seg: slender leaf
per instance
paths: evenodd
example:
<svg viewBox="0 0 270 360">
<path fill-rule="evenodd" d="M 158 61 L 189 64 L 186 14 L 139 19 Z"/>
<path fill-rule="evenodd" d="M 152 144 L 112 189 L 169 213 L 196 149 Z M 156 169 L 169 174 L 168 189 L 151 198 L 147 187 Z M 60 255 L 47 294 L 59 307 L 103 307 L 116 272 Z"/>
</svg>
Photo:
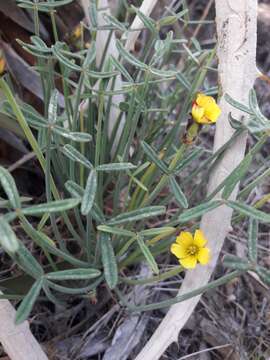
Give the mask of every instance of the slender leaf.
<svg viewBox="0 0 270 360">
<path fill-rule="evenodd" d="M 89 169 L 93 169 L 93 166 L 89 160 L 84 156 L 76 149 L 71 145 L 70 144 L 66 144 L 61 150 L 68 158 L 76 162 L 78 162 L 82 164 Z"/>
<path fill-rule="evenodd" d="M 248 249 L 249 257 L 251 261 L 256 263 L 257 261 L 257 250 L 258 232 L 258 222 L 256 219 L 250 218 L 249 224 L 248 239 Z"/>
<path fill-rule="evenodd" d="M 189 209 L 185 211 L 179 216 L 178 220 L 182 223 L 192 220 L 201 216 L 207 212 L 213 210 L 222 204 L 222 201 L 218 200 L 214 200 L 199 205 L 193 208 Z"/>
<path fill-rule="evenodd" d="M 136 221 L 144 219 L 150 217 L 152 217 L 164 214 L 166 212 L 166 208 L 163 206 L 151 206 L 147 207 L 132 211 L 121 214 L 111 219 L 107 222 L 108 225 L 112 225 L 123 224 L 121 223 Z"/>
<path fill-rule="evenodd" d="M 16 236 L 8 222 L 6 221 L 1 217 L 0 218 L 0 243 L 4 250 L 11 253 L 15 253 L 19 248 L 19 244 Z"/>
<path fill-rule="evenodd" d="M 103 231 L 104 232 L 113 234 L 122 236 L 133 237 L 137 234 L 131 231 L 115 227 L 113 227 L 105 225 L 100 225 L 97 227 L 99 231 Z"/>
<path fill-rule="evenodd" d="M 37 215 L 42 214 L 47 212 L 49 213 L 53 213 L 65 211 L 69 210 L 75 207 L 80 203 L 80 199 L 69 198 L 71 199 L 59 200 L 50 202 L 42 204 L 36 205 L 26 208 L 22 209 L 22 213 L 25 215 Z"/>
<path fill-rule="evenodd" d="M 78 268 L 76 269 L 72 269 L 47 273 L 45 276 L 47 279 L 56 281 L 73 280 L 83 280 L 92 279 L 97 277 L 101 275 L 101 273 L 99 270 L 95 269 L 87 268 L 89 269 L 83 268 Z"/>
<path fill-rule="evenodd" d="M 55 89 L 52 93 L 50 100 L 49 106 L 48 109 L 48 121 L 51 125 L 52 124 L 56 123 L 57 119 L 57 112 L 58 102 L 59 92 Z"/>
<path fill-rule="evenodd" d="M 112 289 L 117 285 L 118 279 L 118 271 L 117 264 L 112 244 L 110 236 L 107 233 L 101 232 L 100 237 L 101 258 L 104 271 L 104 273 L 105 279 L 109 287 Z"/>
<path fill-rule="evenodd" d="M 42 277 L 35 282 L 28 293 L 24 298 L 17 310 L 15 320 L 16 324 L 18 325 L 25 321 L 28 317 L 30 314 L 34 304 L 36 301 L 39 295 L 44 283 L 44 278 Z"/>
<path fill-rule="evenodd" d="M 251 217 L 259 221 L 266 222 L 266 223 L 270 222 L 270 215 L 253 207 L 237 201 L 227 201 L 227 205 L 233 209 L 237 211 L 246 216 Z"/>
<path fill-rule="evenodd" d="M 95 195 L 96 195 L 97 183 L 97 179 L 96 172 L 95 170 L 91 170 L 88 177 L 85 189 L 82 200 L 81 207 L 81 212 L 83 215 L 87 215 L 91 210 L 94 203 Z"/>
<path fill-rule="evenodd" d="M 245 175 L 249 169 L 252 161 L 252 155 L 249 153 L 241 162 L 231 173 L 226 179 L 223 192 L 222 191 L 222 196 L 224 199 L 228 199 L 234 189 L 236 185 Z"/>
<path fill-rule="evenodd" d="M 21 206 L 20 197 L 14 180 L 13 178 L 7 170 L 1 166 L 0 167 L 0 181 L 1 185 L 7 196 L 10 202 L 10 203 L 14 209 L 22 207 Z"/>
<path fill-rule="evenodd" d="M 232 98 L 230 95 L 226 94 L 225 95 L 225 100 L 231 105 L 239 110 L 240 110 L 248 114 L 253 115 L 253 111 L 248 107 L 247 106 L 240 103 Z"/>
<path fill-rule="evenodd" d="M 141 144 L 142 147 L 144 151 L 150 160 L 159 168 L 165 173 L 168 174 L 169 172 L 168 168 L 167 167 L 164 162 L 160 159 L 159 158 L 155 151 L 153 150 L 151 146 L 146 143 L 147 142 L 142 141 Z"/>
<path fill-rule="evenodd" d="M 184 208 L 188 208 L 188 202 L 185 195 L 184 194 L 176 180 L 174 176 L 170 176 L 169 180 L 171 189 L 172 192 L 175 197 L 176 201 Z"/>
<path fill-rule="evenodd" d="M 144 237 L 147 236 L 154 236 L 158 235 L 174 233 L 176 229 L 173 227 L 169 227 L 163 226 L 165 227 L 156 228 L 152 228 L 140 231 L 140 233 L 139 234 Z"/>
<path fill-rule="evenodd" d="M 149 266 L 155 274 L 158 274 L 159 272 L 158 266 L 151 252 L 145 243 L 142 236 L 138 235 L 137 239 L 140 249 L 142 252 Z"/>
<path fill-rule="evenodd" d="M 131 169 L 135 169 L 136 167 L 136 165 L 134 165 L 131 163 L 112 163 L 108 164 L 104 164 L 97 166 L 96 170 L 99 171 L 123 171 Z"/>
<path fill-rule="evenodd" d="M 250 265 L 246 259 L 242 259 L 236 256 L 230 255 L 226 255 L 224 258 L 223 262 L 225 266 L 230 268 L 238 270 L 242 270 L 246 271 L 250 269 Z"/>
<path fill-rule="evenodd" d="M 120 41 L 117 41 L 116 46 L 119 53 L 123 58 L 131 64 L 141 69 L 146 70 L 148 69 L 148 66 L 142 62 L 137 59 L 126 50 L 123 46 Z"/>
</svg>

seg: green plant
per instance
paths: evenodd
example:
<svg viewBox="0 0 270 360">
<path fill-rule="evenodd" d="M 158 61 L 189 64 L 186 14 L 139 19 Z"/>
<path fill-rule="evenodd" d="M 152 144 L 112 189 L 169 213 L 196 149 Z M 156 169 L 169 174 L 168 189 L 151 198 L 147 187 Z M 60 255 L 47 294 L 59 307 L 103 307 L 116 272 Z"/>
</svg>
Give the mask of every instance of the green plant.
<svg viewBox="0 0 270 360">
<path fill-rule="evenodd" d="M 187 8 L 177 14 L 168 14 L 157 22 L 136 10 L 149 34 L 148 42 L 139 58 L 124 49 L 124 41 L 117 40 L 118 57 L 104 53 L 99 68 L 96 64 L 96 33 L 103 30 L 128 32 L 126 24 L 111 16 L 106 17 L 107 25 L 99 27 L 96 1 L 91 2 L 90 12 L 92 27 L 85 29 L 91 33 L 91 47 L 73 53 L 66 43 L 59 41 L 53 13 L 58 6 L 68 4 L 71 0 L 43 2 L 20 0 L 19 6 L 33 10 L 36 32 L 30 44 L 19 41 L 23 48 L 37 58 L 36 70 L 40 73 L 44 95 L 44 113 L 41 114 L 15 97 L 10 89 L 8 76 L 0 79 L 0 86 L 7 100 L 2 106 L 1 111 L 19 123 L 44 172 L 46 187 L 46 204 L 24 205 L 11 176 L 4 168 L 0 168 L 0 181 L 8 199 L 4 205 L 8 210 L 0 221 L 1 243 L 4 249 L 32 280 L 32 286 L 18 308 L 16 321 L 20 323 L 28 316 L 42 289 L 51 301 L 62 304 L 68 295 L 84 296 L 104 281 L 128 307 L 138 310 L 147 310 L 162 307 L 191 297 L 222 284 L 246 271 L 256 271 L 263 280 L 269 283 L 269 271 L 256 264 L 256 221 L 269 222 L 270 216 L 253 206 L 245 204 L 245 199 L 259 181 L 252 179 L 240 193 L 238 202 L 228 200 L 236 184 L 245 177 L 255 156 L 268 138 L 268 120 L 259 112 L 254 91 L 250 95 L 250 107 L 243 106 L 228 97 L 228 102 L 252 117 L 247 126 L 231 118 L 231 124 L 236 130 L 230 141 L 212 155 L 200 144 L 195 142 L 197 134 L 193 134 L 190 143 L 184 140 L 189 130 L 187 123 L 195 95 L 201 88 L 209 95 L 217 93 L 217 87 L 208 87 L 205 78 L 212 65 L 214 50 L 204 50 L 194 38 L 189 45 L 184 37 L 174 38 L 170 31 L 163 41 L 159 36 L 160 29 L 179 20 L 188 25 Z M 124 282 L 131 284 L 149 283 L 172 276 L 184 270 L 179 266 L 159 274 L 158 255 L 167 251 L 182 227 L 198 227 L 199 216 L 225 203 L 238 212 L 237 221 L 243 216 L 251 217 L 249 244 L 249 260 L 227 257 L 224 262 L 235 271 L 197 290 L 158 304 L 131 306 L 125 301 L 119 285 Z M 259 140 L 249 151 L 239 166 L 207 198 L 196 195 L 208 183 L 208 175 L 230 145 L 247 129 Z M 46 256 L 49 265 L 44 268 L 12 231 L 12 221 L 18 221 L 24 231 Z M 123 268 L 145 260 L 155 276 L 144 279 L 132 279 L 118 276 Z M 50 14 L 56 43 L 49 48 L 39 36 L 39 11 Z M 67 242 L 61 231 L 56 214 L 60 217 L 72 238 L 80 248 L 77 253 L 70 253 Z M 182 43 L 185 58 L 180 71 L 173 61 L 173 56 Z M 64 97 L 64 107 L 59 106 L 60 95 L 55 85 L 56 76 L 61 78 Z M 119 115 L 112 124 L 111 111 L 116 106 Z M 120 93 L 125 100 L 115 104 L 112 99 Z M 117 76 L 122 76 L 122 88 L 115 88 Z M 221 200 L 213 200 L 214 195 L 221 191 Z M 47 233 L 45 224 L 51 224 L 52 232 Z M 12 294 L 5 293 L 4 298 L 17 298 Z M 194 168 L 193 164 L 199 160 L 202 164 Z"/>
</svg>

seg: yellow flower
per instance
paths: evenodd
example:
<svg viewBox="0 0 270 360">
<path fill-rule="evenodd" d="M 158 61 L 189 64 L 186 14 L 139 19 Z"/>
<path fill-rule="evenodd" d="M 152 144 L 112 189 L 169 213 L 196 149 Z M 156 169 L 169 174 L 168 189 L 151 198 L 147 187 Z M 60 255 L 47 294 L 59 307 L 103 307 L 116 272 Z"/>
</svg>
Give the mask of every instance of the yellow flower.
<svg viewBox="0 0 270 360">
<path fill-rule="evenodd" d="M 2 75 L 4 73 L 6 64 L 4 57 L 0 57 L 0 75 Z"/>
<path fill-rule="evenodd" d="M 178 258 L 179 262 L 184 268 L 189 269 L 195 268 L 198 262 L 203 265 L 205 265 L 209 262 L 210 258 L 210 250 L 205 246 L 207 242 L 206 238 L 201 230 L 195 230 L 194 238 L 190 232 L 182 231 L 176 239 L 176 242 L 172 244 L 171 248 L 171 252 Z"/>
<path fill-rule="evenodd" d="M 77 25 L 73 31 L 72 35 L 73 35 L 75 39 L 77 39 L 81 38 L 82 34 L 82 27 L 80 23 L 79 25 Z"/>
<path fill-rule="evenodd" d="M 207 96 L 201 93 L 199 93 L 196 98 L 196 99 L 193 104 L 192 109 L 192 116 L 195 122 L 199 123 L 200 124 L 208 124 L 215 123 L 220 115 L 221 111 L 214 98 L 210 96 Z"/>
</svg>

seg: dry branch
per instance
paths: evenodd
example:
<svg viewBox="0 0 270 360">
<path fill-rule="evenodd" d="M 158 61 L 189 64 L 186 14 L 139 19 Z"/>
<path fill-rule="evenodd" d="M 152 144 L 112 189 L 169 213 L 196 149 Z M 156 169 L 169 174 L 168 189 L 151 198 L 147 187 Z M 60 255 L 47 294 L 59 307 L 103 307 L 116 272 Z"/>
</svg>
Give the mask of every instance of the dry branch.
<svg viewBox="0 0 270 360">
<path fill-rule="evenodd" d="M 20 325 L 15 325 L 15 316 L 16 312 L 15 310 L 8 300 L 0 300 L 0 341 L 5 351 L 8 355 L 11 360 L 48 360 L 47 356 L 46 356 L 41 347 L 36 340 L 29 329 L 29 325 L 26 321 Z"/>
<path fill-rule="evenodd" d="M 127 50 L 134 50 L 135 43 L 139 36 L 141 31 L 140 30 L 136 31 L 133 30 L 140 29 L 143 25 L 143 24 L 140 18 L 139 18 L 137 14 L 130 28 L 130 30 L 128 34 L 127 39 L 125 46 Z M 157 2 L 157 0 L 144 0 L 139 10 L 145 15 L 148 16 L 150 15 Z"/>
<path fill-rule="evenodd" d="M 247 103 L 249 91 L 252 87 L 257 74 L 255 59 L 256 53 L 257 0 L 216 0 L 216 18 L 218 41 L 219 72 L 221 97 L 220 105 L 222 109 L 222 115 L 217 124 L 214 146 L 215 151 L 230 139 L 233 133 L 228 121 L 228 116 L 231 111 L 234 118 L 241 119 L 241 112 L 231 107 L 224 99 L 224 94 L 227 93 L 235 99 L 243 103 Z M 197 268 L 187 273 L 178 294 L 184 294 L 208 283 L 214 269 L 225 238 L 230 228 L 232 210 L 226 206 L 222 206 L 217 209 L 204 215 L 201 222 L 201 227 L 209 241 L 209 245 L 212 250 L 212 262 L 207 266 Z M 162 354 L 171 343 L 178 340 L 178 334 L 185 324 L 199 301 L 200 295 L 191 299 L 172 306 L 152 337 L 136 358 L 136 360 L 158 360 Z M 212 175 L 208 188 L 209 193 L 219 185 L 240 162 L 244 156 L 247 135 L 243 134 L 234 145 L 229 148 Z M 237 193 L 237 187 L 230 198 L 235 200 Z M 220 197 L 219 193 L 216 198 Z"/>
</svg>

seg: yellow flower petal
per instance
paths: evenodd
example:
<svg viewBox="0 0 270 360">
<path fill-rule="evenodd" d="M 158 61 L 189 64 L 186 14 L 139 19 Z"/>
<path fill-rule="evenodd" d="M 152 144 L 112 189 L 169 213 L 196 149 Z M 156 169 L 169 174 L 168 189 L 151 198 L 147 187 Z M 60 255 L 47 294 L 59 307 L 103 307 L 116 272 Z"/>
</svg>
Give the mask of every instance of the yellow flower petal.
<svg viewBox="0 0 270 360">
<path fill-rule="evenodd" d="M 202 119 L 204 116 L 204 112 L 205 112 L 204 108 L 199 106 L 195 104 L 192 107 L 192 116 L 194 120 L 195 121 L 199 123 L 200 123 Z"/>
<path fill-rule="evenodd" d="M 171 251 L 179 260 L 179 258 L 183 258 L 187 256 L 186 248 L 185 246 L 174 243 L 171 246 Z"/>
<path fill-rule="evenodd" d="M 1 76 L 4 72 L 6 63 L 4 58 L 2 56 L 0 59 L 0 74 Z"/>
<path fill-rule="evenodd" d="M 209 262 L 210 258 L 210 250 L 207 248 L 201 248 L 198 253 L 197 257 L 199 262 L 203 265 L 205 265 Z"/>
<path fill-rule="evenodd" d="M 220 115 L 221 114 L 221 110 L 217 104 L 214 104 L 210 106 L 205 108 L 205 117 L 209 119 L 212 123 L 215 123 Z"/>
<path fill-rule="evenodd" d="M 197 259 L 196 256 L 187 256 L 187 257 L 180 259 L 179 258 L 179 262 L 184 268 L 188 269 L 192 269 L 195 268 L 197 263 Z"/>
<path fill-rule="evenodd" d="M 201 93 L 199 93 L 196 98 L 195 104 L 193 105 L 192 109 L 192 113 L 193 119 L 197 122 L 201 124 L 206 124 L 215 123 L 220 115 L 221 111 L 214 98 L 210 96 L 207 96 Z"/>
<path fill-rule="evenodd" d="M 205 95 L 201 93 L 199 93 L 196 98 L 196 103 L 201 107 L 206 108 L 216 103 L 215 102 L 215 101 L 213 97 Z"/>
<path fill-rule="evenodd" d="M 182 231 L 176 239 L 176 243 L 182 245 L 184 245 L 186 247 L 190 246 L 193 242 L 193 237 L 191 233 L 190 232 Z"/>
<path fill-rule="evenodd" d="M 199 248 L 200 248 L 204 247 L 207 242 L 207 240 L 204 235 L 202 231 L 201 230 L 197 230 L 195 231 L 194 240 L 194 245 L 195 245 Z"/>
</svg>

